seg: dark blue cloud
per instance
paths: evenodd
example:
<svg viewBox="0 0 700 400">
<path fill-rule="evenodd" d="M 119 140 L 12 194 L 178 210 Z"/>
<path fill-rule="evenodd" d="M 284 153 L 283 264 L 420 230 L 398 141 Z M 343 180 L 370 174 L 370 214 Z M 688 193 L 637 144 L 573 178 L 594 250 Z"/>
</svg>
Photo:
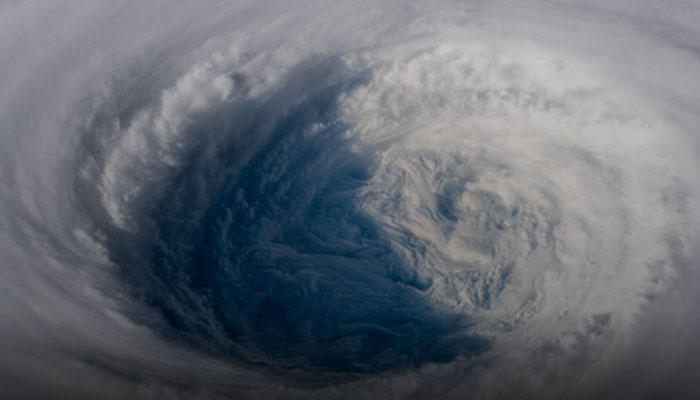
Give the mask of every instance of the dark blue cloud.
<svg viewBox="0 0 700 400">
<path fill-rule="evenodd" d="M 330 382 L 322 373 L 371 373 L 391 369 L 413 368 L 428 362 L 446 362 L 487 349 L 489 341 L 468 335 L 468 318 L 431 302 L 425 295 L 432 282 L 392 249 L 392 238 L 361 209 L 359 196 L 376 164 L 372 154 L 353 152 L 345 134 L 347 127 L 338 118 L 337 99 L 349 86 L 363 82 L 362 76 L 337 78 L 343 72 L 334 60 L 326 60 L 303 71 L 316 80 L 306 85 L 304 76 L 293 76 L 278 92 L 263 101 L 235 105 L 235 112 L 227 107 L 204 117 L 190 129 L 207 138 L 207 129 L 217 130 L 216 143 L 202 142 L 155 203 L 146 207 L 151 228 L 141 230 L 136 237 L 125 239 L 136 247 L 136 254 L 119 262 L 135 293 L 163 315 L 162 325 L 155 327 L 170 339 L 183 341 L 196 348 L 299 378 L 313 373 L 315 384 Z M 254 141 L 261 136 L 269 139 L 253 153 L 239 141 Z M 300 95 L 301 100 L 286 101 L 291 94 Z M 119 254 L 119 244 L 112 251 Z"/>
</svg>

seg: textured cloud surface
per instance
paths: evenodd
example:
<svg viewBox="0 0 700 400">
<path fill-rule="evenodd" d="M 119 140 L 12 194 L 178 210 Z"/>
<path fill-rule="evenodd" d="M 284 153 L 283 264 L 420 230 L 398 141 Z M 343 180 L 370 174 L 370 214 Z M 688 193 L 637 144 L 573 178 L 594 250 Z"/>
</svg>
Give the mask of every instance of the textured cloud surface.
<svg viewBox="0 0 700 400">
<path fill-rule="evenodd" d="M 0 1 L 0 398 L 177 398 L 422 399 L 699 398 L 700 261 L 700 3 L 694 0 L 647 4 L 629 1 L 434 2 L 320 1 L 238 2 L 220 1 Z"/>
</svg>

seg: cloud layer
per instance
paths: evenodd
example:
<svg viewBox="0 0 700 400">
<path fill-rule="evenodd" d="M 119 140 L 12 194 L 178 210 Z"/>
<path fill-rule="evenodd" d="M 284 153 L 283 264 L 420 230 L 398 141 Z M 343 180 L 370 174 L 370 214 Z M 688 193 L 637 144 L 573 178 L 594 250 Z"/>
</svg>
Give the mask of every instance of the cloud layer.
<svg viewBox="0 0 700 400">
<path fill-rule="evenodd" d="M 700 121 L 696 108 L 700 91 L 700 3 L 677 1 L 662 6 L 620 1 L 584 5 L 573 2 L 442 2 L 417 6 L 395 2 L 208 2 L 19 1 L 0 4 L 0 252 L 0 336 L 0 393 L 7 396 L 85 398 L 409 398 L 696 398 L 700 389 L 696 382 L 699 320 L 693 311 L 698 300 Z"/>
</svg>

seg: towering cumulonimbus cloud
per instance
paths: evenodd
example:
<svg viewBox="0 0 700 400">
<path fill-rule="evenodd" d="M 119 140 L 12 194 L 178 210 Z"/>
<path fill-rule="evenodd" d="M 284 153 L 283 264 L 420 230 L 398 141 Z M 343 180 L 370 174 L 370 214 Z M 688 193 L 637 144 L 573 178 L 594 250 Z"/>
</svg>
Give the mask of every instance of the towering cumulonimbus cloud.
<svg viewBox="0 0 700 400">
<path fill-rule="evenodd" d="M 645 4 L 629 1 L 448 1 L 412 3 L 393 1 L 51 1 L 29 0 L 0 2 L 0 398 L 130 398 L 399 399 L 698 398 L 700 270 L 700 24 L 700 4 L 695 0 Z"/>
</svg>

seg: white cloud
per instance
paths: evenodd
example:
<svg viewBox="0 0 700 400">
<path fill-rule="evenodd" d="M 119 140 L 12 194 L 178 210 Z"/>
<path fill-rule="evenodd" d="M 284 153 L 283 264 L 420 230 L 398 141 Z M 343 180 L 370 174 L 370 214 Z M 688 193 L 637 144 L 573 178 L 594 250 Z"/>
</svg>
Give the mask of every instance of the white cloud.
<svg viewBox="0 0 700 400">
<path fill-rule="evenodd" d="M 698 362 L 681 357 L 683 348 L 697 354 L 695 298 L 698 292 L 698 205 L 700 65 L 700 4 L 678 0 L 663 5 L 618 1 L 582 5 L 574 2 L 440 2 L 426 6 L 393 2 L 286 2 L 260 3 L 135 1 L 55 2 L 31 1 L 0 3 L 0 307 L 2 350 L 0 393 L 40 397 L 54 390 L 72 396 L 196 397 L 243 393 L 250 396 L 339 398 L 380 394 L 392 398 L 510 395 L 520 390 L 559 398 L 568 389 L 582 395 L 619 390 L 614 381 L 630 384 L 625 369 L 637 363 L 643 375 L 653 373 L 653 362 L 676 372 L 639 390 L 638 397 L 672 386 L 679 397 L 696 389 L 685 376 Z M 260 375 L 164 339 L 157 329 L 163 322 L 122 283 L 114 243 L 128 250 L 140 243 L 119 243 L 150 231 L 146 215 L 201 144 L 211 156 L 227 146 L 244 148 L 225 174 L 242 167 L 272 137 L 267 125 L 302 99 L 306 84 L 320 86 L 345 82 L 339 99 L 339 117 L 354 151 L 374 161 L 358 204 L 392 239 L 394 250 L 434 284 L 425 299 L 473 318 L 472 331 L 494 339 L 494 348 L 483 356 L 311 390 L 286 386 L 283 378 Z M 231 112 L 226 124 L 237 137 L 220 137 L 205 124 Z M 325 76 L 312 69 L 330 58 L 343 65 Z M 323 136 L 328 124 L 313 120 L 307 137 Z M 268 101 L 271 109 L 258 116 L 246 114 L 253 106 Z M 243 128 L 252 121 L 263 127 L 255 137 Z M 270 182 L 283 179 L 287 171 L 276 171 Z M 311 171 L 323 178 L 329 171 Z"/>
</svg>

